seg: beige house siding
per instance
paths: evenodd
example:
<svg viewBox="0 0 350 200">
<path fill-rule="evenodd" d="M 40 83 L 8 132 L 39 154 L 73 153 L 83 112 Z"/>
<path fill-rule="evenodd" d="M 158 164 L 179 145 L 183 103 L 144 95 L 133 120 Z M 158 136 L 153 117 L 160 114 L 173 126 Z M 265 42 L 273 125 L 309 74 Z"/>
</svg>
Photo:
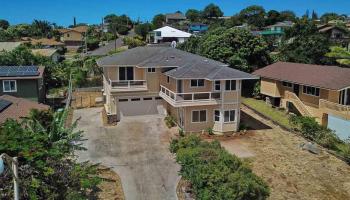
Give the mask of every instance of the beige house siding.
<svg viewBox="0 0 350 200">
<path fill-rule="evenodd" d="M 191 87 L 191 80 L 187 79 L 185 80 L 183 80 L 183 91 L 184 93 L 201 92 L 208 92 L 212 91 L 212 81 L 204 80 L 204 86 L 202 87 Z"/>
<path fill-rule="evenodd" d="M 262 78 L 261 81 L 261 93 L 265 95 L 267 95 L 273 97 L 281 97 L 281 94 L 279 90 L 277 89 L 279 88 L 277 84 L 278 81 L 270 79 L 264 78 Z"/>
<path fill-rule="evenodd" d="M 167 77 L 169 76 L 167 76 L 163 74 L 161 74 L 160 77 L 160 84 L 172 91 L 176 92 L 176 79 L 174 79 L 171 77 L 169 77 L 169 83 L 167 81 Z"/>
<path fill-rule="evenodd" d="M 160 90 L 160 78 L 161 70 L 160 68 L 156 68 L 154 73 L 152 72 L 147 72 L 147 69 L 144 69 L 146 75 L 145 76 L 147 81 L 148 89 L 151 92 L 159 92 Z"/>
<path fill-rule="evenodd" d="M 65 32 L 62 36 L 61 39 L 63 42 L 68 41 L 83 41 L 83 35 L 81 33 L 74 31 L 67 31 L 69 32 Z"/>
</svg>

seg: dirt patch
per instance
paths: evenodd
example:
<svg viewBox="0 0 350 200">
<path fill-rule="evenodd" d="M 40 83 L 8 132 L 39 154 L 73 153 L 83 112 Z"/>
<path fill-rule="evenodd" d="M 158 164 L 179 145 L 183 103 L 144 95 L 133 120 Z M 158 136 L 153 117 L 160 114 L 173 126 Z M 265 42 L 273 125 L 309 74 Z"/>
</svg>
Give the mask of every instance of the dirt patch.
<svg viewBox="0 0 350 200">
<path fill-rule="evenodd" d="M 99 176 L 100 177 L 102 178 L 102 182 L 98 185 L 99 190 L 100 190 L 97 194 L 98 199 L 105 200 L 123 200 L 125 199 L 124 194 L 122 187 L 120 178 L 115 172 L 110 169 L 103 166 L 100 166 L 98 170 Z"/>
<path fill-rule="evenodd" d="M 94 107 L 98 107 L 103 106 L 103 103 L 101 102 L 96 102 L 96 98 L 102 98 L 102 92 L 73 92 L 72 96 L 71 107 L 75 109 L 86 108 Z"/>
<path fill-rule="evenodd" d="M 191 198 L 195 199 L 192 191 L 191 184 L 187 181 L 184 179 L 182 177 L 178 183 L 176 190 L 177 195 L 178 199 L 178 200 L 182 200 L 191 199 Z"/>
<path fill-rule="evenodd" d="M 345 163 L 324 150 L 318 155 L 313 154 L 300 148 L 300 144 L 308 142 L 306 140 L 273 124 L 271 121 L 266 120 L 255 114 L 250 110 L 244 107 L 243 111 L 273 129 L 254 130 L 252 134 L 248 134 L 243 137 L 236 138 L 241 143 L 248 147 L 256 156 L 248 159 L 252 169 L 256 174 L 264 179 L 271 188 L 271 194 L 269 199 L 303 199 L 307 200 L 330 199 L 350 199 L 350 166 Z"/>
</svg>

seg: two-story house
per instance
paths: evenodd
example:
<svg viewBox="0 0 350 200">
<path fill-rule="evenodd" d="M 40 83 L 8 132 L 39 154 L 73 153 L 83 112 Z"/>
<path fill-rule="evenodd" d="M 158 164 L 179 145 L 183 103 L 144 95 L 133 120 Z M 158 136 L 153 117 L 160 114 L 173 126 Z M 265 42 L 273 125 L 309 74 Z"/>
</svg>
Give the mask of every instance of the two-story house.
<svg viewBox="0 0 350 200">
<path fill-rule="evenodd" d="M 98 60 L 97 64 L 103 68 L 104 84 L 104 94 L 106 99 L 105 108 L 110 121 L 117 121 L 122 119 L 126 116 L 143 115 L 161 113 L 166 113 L 174 117 L 181 128 L 186 132 L 198 132 L 212 128 L 215 133 L 235 132 L 239 129 L 240 114 L 241 92 L 242 80 L 249 79 L 256 79 L 256 77 L 241 71 L 228 67 L 226 64 L 173 48 L 167 47 L 138 47 L 118 54 L 105 57 Z"/>
<path fill-rule="evenodd" d="M 293 26 L 293 22 L 289 21 L 284 21 L 282 22 L 278 22 L 275 24 L 265 27 L 263 31 L 260 32 L 261 35 L 268 38 L 273 39 L 274 43 L 274 45 L 279 45 L 277 44 L 281 43 L 282 37 L 284 34 L 286 29 L 291 27 Z"/>
<path fill-rule="evenodd" d="M 335 66 L 328 66 L 294 63 L 282 62 L 278 62 L 258 70 L 252 73 L 261 77 L 261 94 L 263 94 L 268 102 L 277 107 L 282 107 L 301 115 L 315 117 L 318 122 L 336 131 L 339 136 L 344 139 L 350 136 L 350 68 L 342 68 Z"/>
<path fill-rule="evenodd" d="M 67 48 L 73 49 L 81 47 L 84 43 L 84 41 L 88 28 L 87 26 L 78 26 L 73 28 L 67 29 L 59 29 L 57 30 L 61 33 L 61 37 L 60 40 L 64 43 Z"/>
<path fill-rule="evenodd" d="M 43 102 L 45 98 L 45 87 L 43 79 L 44 71 L 44 67 L 32 66 L 0 66 L 0 96 L 5 94 L 13 96 L 33 100 L 31 101 Z"/>
</svg>

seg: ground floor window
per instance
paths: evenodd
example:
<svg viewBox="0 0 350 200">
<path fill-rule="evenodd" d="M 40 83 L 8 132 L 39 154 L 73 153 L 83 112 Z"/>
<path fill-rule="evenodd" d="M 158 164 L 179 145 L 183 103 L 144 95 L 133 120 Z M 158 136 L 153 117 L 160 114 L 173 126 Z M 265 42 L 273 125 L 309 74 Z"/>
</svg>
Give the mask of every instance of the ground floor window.
<svg viewBox="0 0 350 200">
<path fill-rule="evenodd" d="M 224 122 L 235 122 L 235 120 L 236 110 L 228 110 L 224 111 Z"/>
<path fill-rule="evenodd" d="M 205 110 L 199 110 L 197 111 L 192 111 L 192 121 L 193 123 L 200 122 L 206 122 L 207 115 L 207 111 Z"/>
<path fill-rule="evenodd" d="M 3 80 L 3 92 L 16 92 L 17 90 L 16 80 Z"/>
<path fill-rule="evenodd" d="M 216 122 L 220 122 L 220 111 L 218 110 L 214 110 L 214 121 Z"/>
<path fill-rule="evenodd" d="M 307 86 L 303 86 L 303 93 L 306 94 L 314 96 L 318 96 L 316 97 L 320 96 L 320 89 L 318 88 Z"/>
<path fill-rule="evenodd" d="M 291 88 L 293 87 L 293 84 L 289 82 L 283 81 L 282 84 L 283 86 Z"/>
</svg>

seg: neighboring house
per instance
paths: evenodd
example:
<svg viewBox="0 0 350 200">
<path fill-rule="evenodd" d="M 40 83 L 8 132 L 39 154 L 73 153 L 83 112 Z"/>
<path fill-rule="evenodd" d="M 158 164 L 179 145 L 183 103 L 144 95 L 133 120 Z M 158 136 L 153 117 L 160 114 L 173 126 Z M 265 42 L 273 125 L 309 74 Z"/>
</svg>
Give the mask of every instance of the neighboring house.
<svg viewBox="0 0 350 200">
<path fill-rule="evenodd" d="M 181 12 L 177 12 L 175 13 L 171 13 L 165 14 L 166 22 L 166 24 L 173 24 L 178 23 L 182 21 L 186 20 L 186 16 L 182 13 Z"/>
<path fill-rule="evenodd" d="M 189 32 L 192 33 L 196 34 L 199 33 L 204 33 L 208 31 L 209 26 L 205 24 L 199 23 L 192 23 L 194 24 L 190 24 L 188 30 L 189 28 Z"/>
<path fill-rule="evenodd" d="M 67 48 L 75 49 L 81 47 L 84 43 L 85 35 L 87 31 L 88 27 L 86 26 L 79 26 L 74 28 L 68 29 L 58 29 L 58 31 L 62 34 L 61 37 L 61 41 L 65 44 Z"/>
<path fill-rule="evenodd" d="M 281 42 L 282 36 L 284 35 L 285 31 L 285 29 L 289 28 L 293 26 L 293 22 L 289 21 L 284 21 L 282 22 L 277 22 L 276 24 L 265 27 L 263 31 L 260 32 L 261 35 L 265 37 L 268 37 L 274 39 L 274 45 L 276 45 Z"/>
<path fill-rule="evenodd" d="M 6 94 L 14 96 L 28 99 L 39 102 L 43 102 L 45 98 L 45 87 L 43 79 L 44 67 L 30 66 L 0 66 L 0 95 Z"/>
<path fill-rule="evenodd" d="M 39 46 L 39 45 L 45 48 L 53 48 L 57 49 L 62 50 L 65 44 L 61 42 L 57 41 L 53 38 L 49 39 L 47 38 L 43 38 L 37 39 L 25 37 L 26 38 L 22 38 L 22 41 L 25 43 L 29 43 L 34 46 Z"/>
<path fill-rule="evenodd" d="M 249 79 L 257 79 L 256 77 L 241 71 L 228 67 L 226 64 L 173 48 L 167 47 L 138 47 L 120 53 L 102 58 L 97 61 L 98 66 L 103 68 L 105 107 L 109 121 L 118 121 L 127 116 L 143 115 L 159 113 L 166 113 L 174 117 L 181 128 L 186 132 L 199 132 L 211 129 L 216 133 L 234 132 L 239 129 L 240 115 L 241 90 L 242 80 Z"/>
<path fill-rule="evenodd" d="M 31 50 L 34 55 L 38 55 L 50 58 L 53 62 L 59 62 L 61 55 L 59 54 L 57 49 L 33 49 Z"/>
<path fill-rule="evenodd" d="M 171 42 L 176 41 L 174 42 L 182 43 L 186 41 L 190 36 L 191 38 L 191 34 L 177 29 L 173 28 L 169 26 L 165 26 L 165 27 L 160 28 L 153 31 L 149 34 L 148 39 L 150 42 L 151 43 L 158 43 Z"/>
<path fill-rule="evenodd" d="M 336 131 L 341 138 L 350 137 L 350 68 L 342 68 L 335 66 L 328 66 L 304 64 L 282 62 L 278 62 L 258 70 L 252 73 L 261 77 L 261 94 L 266 97 L 266 101 L 277 107 L 282 107 L 301 115 L 315 117 L 318 122 Z"/>
<path fill-rule="evenodd" d="M 32 109 L 43 110 L 48 110 L 51 108 L 47 105 L 41 104 L 27 99 L 21 98 L 16 97 L 8 95 L 4 95 L 0 96 L 0 124 L 4 123 L 7 119 L 12 119 L 19 120 L 23 117 L 27 117 L 30 112 Z"/>
<path fill-rule="evenodd" d="M 340 44 L 343 46 L 348 47 L 350 39 L 349 31 L 346 30 L 346 29 L 331 25 L 324 25 L 319 27 L 319 32 L 327 35 L 327 36 L 333 43 Z"/>
<path fill-rule="evenodd" d="M 0 52 L 4 51 L 8 52 L 13 50 L 18 47 L 23 43 L 21 42 L 0 42 Z"/>
</svg>

